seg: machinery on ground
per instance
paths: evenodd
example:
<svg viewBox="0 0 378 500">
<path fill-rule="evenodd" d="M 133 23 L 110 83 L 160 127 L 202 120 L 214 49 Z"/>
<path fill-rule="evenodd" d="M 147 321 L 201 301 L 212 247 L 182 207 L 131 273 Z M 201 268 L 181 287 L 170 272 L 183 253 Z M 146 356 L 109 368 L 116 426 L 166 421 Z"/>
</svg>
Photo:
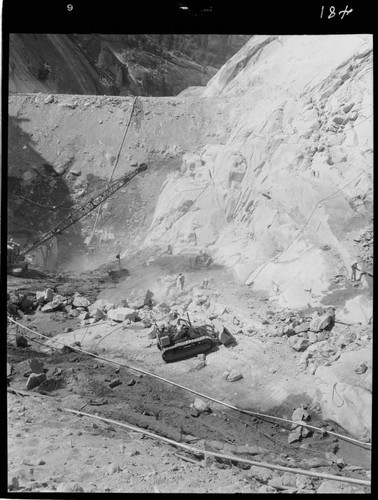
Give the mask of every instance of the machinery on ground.
<svg viewBox="0 0 378 500">
<path fill-rule="evenodd" d="M 220 344 L 228 345 L 236 340 L 225 327 L 220 335 L 217 333 L 212 325 L 208 325 L 192 326 L 188 315 L 188 320 L 183 318 L 179 318 L 176 325 L 167 324 L 159 328 L 155 323 L 154 330 L 157 341 L 157 348 L 161 351 L 163 360 L 167 363 L 183 360 L 209 351 L 214 347 Z"/>
<path fill-rule="evenodd" d="M 27 271 L 28 267 L 28 263 L 25 258 L 20 252 L 20 246 L 12 240 L 7 242 L 7 273 L 16 276 L 21 276 Z"/>
<path fill-rule="evenodd" d="M 28 264 L 25 260 L 25 255 L 39 247 L 54 237 L 61 234 L 65 230 L 83 218 L 100 205 L 113 194 L 125 185 L 134 177 L 148 168 L 147 164 L 143 163 L 136 168 L 119 179 L 110 184 L 106 189 L 99 194 L 91 198 L 79 208 L 72 212 L 36 241 L 30 245 L 26 245 L 21 251 L 17 243 L 10 241 L 7 246 L 7 273 L 12 275 L 19 276 L 23 274 L 27 269 Z"/>
</svg>

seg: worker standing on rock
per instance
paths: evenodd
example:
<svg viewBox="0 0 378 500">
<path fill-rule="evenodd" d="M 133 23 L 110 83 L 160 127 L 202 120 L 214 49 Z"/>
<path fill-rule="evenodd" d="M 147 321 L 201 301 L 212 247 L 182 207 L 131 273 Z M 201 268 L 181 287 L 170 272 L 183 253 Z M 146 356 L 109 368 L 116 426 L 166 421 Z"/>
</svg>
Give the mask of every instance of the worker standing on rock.
<svg viewBox="0 0 378 500">
<path fill-rule="evenodd" d="M 118 259 L 119 266 L 121 269 L 121 260 L 120 253 L 116 255 L 116 259 Z"/>
<path fill-rule="evenodd" d="M 180 273 L 177 278 L 176 285 L 178 289 L 182 291 L 184 286 L 185 278 L 183 274 L 181 273 Z"/>
<path fill-rule="evenodd" d="M 351 276 L 351 281 L 357 281 L 356 276 L 357 269 L 359 271 L 361 271 L 362 270 L 358 268 L 358 264 L 356 260 L 352 265 L 351 267 L 352 271 Z"/>
</svg>

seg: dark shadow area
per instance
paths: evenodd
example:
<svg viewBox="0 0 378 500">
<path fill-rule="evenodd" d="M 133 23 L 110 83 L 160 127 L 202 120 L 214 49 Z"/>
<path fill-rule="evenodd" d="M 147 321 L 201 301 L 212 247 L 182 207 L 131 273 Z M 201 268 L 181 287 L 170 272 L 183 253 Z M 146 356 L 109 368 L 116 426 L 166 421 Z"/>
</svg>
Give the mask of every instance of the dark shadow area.
<svg viewBox="0 0 378 500">
<path fill-rule="evenodd" d="M 21 248 L 37 241 L 40 236 L 48 231 L 67 215 L 73 206 L 68 186 L 64 178 L 55 171 L 52 165 L 37 151 L 32 137 L 22 129 L 22 124 L 25 120 L 9 115 L 8 126 L 8 177 L 7 181 L 8 191 L 8 238 L 13 237 L 16 242 L 20 244 Z M 74 230 L 71 226 L 63 235 L 59 236 L 59 254 L 63 256 L 72 252 L 72 248 L 82 244 L 82 239 L 80 235 L 80 228 L 77 224 Z"/>
</svg>

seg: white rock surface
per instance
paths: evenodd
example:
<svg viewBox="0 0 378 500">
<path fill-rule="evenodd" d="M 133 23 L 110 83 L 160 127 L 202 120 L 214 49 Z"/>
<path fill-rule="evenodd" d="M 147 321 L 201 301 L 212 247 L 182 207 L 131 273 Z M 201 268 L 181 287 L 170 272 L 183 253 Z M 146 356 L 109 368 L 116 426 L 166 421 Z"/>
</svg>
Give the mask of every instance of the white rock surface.
<svg viewBox="0 0 378 500">
<path fill-rule="evenodd" d="M 321 366 L 316 370 L 315 375 L 317 379 L 317 398 L 321 405 L 323 419 L 336 422 L 353 435 L 359 437 L 370 436 L 372 427 L 372 396 L 371 387 L 372 353 L 370 348 L 365 348 L 358 351 L 345 352 L 332 366 Z M 362 374 L 355 374 L 354 367 L 363 361 L 368 366 L 368 370 Z"/>
<path fill-rule="evenodd" d="M 266 292 L 284 307 L 302 307 L 319 305 L 335 273 L 350 276 L 350 267 L 356 255 L 350 222 L 356 215 L 352 201 L 361 194 L 368 203 L 372 203 L 372 37 L 368 35 L 254 36 L 210 81 L 203 93 L 203 98 L 219 99 L 219 112 L 224 114 L 227 134 L 221 144 L 207 144 L 184 154 L 180 172 L 169 173 L 162 187 L 151 226 L 145 245 L 173 243 L 175 254 L 192 245 L 207 246 L 216 263 L 232 268 L 236 278 Z M 369 215 L 369 210 L 362 207 L 363 213 Z"/>
<path fill-rule="evenodd" d="M 135 321 L 136 316 L 137 316 L 136 312 L 132 309 L 128 308 L 118 308 L 116 309 L 112 309 L 108 311 L 108 318 L 118 322 L 122 322 L 126 320 Z"/>
</svg>

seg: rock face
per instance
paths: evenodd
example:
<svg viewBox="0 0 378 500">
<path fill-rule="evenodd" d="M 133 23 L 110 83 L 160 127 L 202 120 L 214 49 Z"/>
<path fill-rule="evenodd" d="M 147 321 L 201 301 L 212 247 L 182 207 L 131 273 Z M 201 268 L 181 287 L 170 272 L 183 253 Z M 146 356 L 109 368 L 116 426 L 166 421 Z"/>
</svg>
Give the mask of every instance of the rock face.
<svg viewBox="0 0 378 500">
<path fill-rule="evenodd" d="M 147 243 L 163 241 L 176 247 L 189 242 L 189 235 L 195 231 L 197 244 L 208 245 L 216 262 L 232 268 L 236 277 L 257 289 L 265 290 L 283 306 L 305 307 L 309 301 L 314 306 L 327 292 L 330 280 L 336 273 L 347 276 L 356 251 L 351 241 L 359 223 L 353 227 L 349 224 L 356 216 L 358 198 L 366 200 L 362 208 L 361 230 L 372 215 L 372 117 L 372 48 L 370 36 L 255 36 L 209 81 L 202 98 L 219 99 L 225 108 L 228 101 L 234 113 L 228 120 L 229 133 L 221 145 L 210 144 L 184 155 L 180 175 L 176 174 L 169 177 L 160 194 Z M 341 191 L 343 196 L 333 195 Z"/>
<path fill-rule="evenodd" d="M 78 34 L 74 35 L 56 34 L 10 34 L 10 65 L 9 84 L 10 92 L 30 92 L 115 95 L 152 95 L 156 96 L 175 95 L 189 86 L 203 86 L 215 74 L 216 70 L 248 40 L 248 35 L 124 35 Z M 51 103 L 54 97 L 49 95 L 44 103 Z"/>
</svg>

